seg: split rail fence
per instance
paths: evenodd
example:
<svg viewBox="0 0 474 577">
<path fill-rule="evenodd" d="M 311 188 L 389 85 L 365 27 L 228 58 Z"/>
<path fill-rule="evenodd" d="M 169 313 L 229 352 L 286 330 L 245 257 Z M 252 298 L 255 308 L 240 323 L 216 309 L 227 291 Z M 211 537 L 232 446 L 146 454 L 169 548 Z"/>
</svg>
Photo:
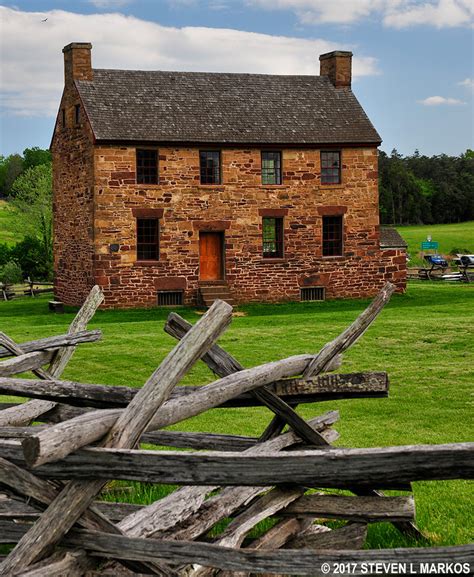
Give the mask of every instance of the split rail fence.
<svg viewBox="0 0 474 577">
<path fill-rule="evenodd" d="M 339 435 L 333 427 L 340 415 L 332 410 L 305 421 L 296 411 L 297 405 L 334 399 L 387 397 L 389 380 L 385 373 L 330 374 L 341 365 L 342 354 L 361 337 L 391 297 L 394 287 L 388 283 L 365 311 L 346 330 L 316 353 L 301 354 L 248 369 L 215 343 L 231 322 L 232 306 L 218 300 L 193 327 L 175 313 L 171 313 L 164 329 L 179 341 L 140 390 L 61 380 L 61 375 L 78 344 L 100 340 L 101 332 L 86 328 L 103 298 L 100 288 L 94 287 L 66 334 L 18 344 L 0 332 L 0 393 L 30 398 L 27 402 L 0 405 L 0 543 L 14 545 L 0 565 L 0 575 L 42 576 L 103 575 L 156 575 L 178 577 L 273 575 L 327 575 L 323 563 L 353 563 L 352 575 L 361 571 L 361 562 L 441 562 L 474 563 L 472 546 L 363 550 L 368 523 L 391 522 L 402 532 L 422 538 L 415 522 L 415 506 L 410 483 L 421 480 L 466 479 L 474 478 L 474 443 L 353 449 L 332 447 Z M 267 406 L 274 416 L 259 437 L 173 431 L 164 428 L 214 408 Z M 179 485 L 175 491 L 147 506 L 108 502 L 99 499 L 105 485 L 115 479 Z M 200 358 L 218 379 L 199 387 L 181 387 L 177 384 Z M 384 489 L 406 491 L 405 496 L 385 496 Z M 157 445 L 156 450 L 140 450 L 140 443 Z M 19 378 L 25 371 L 32 371 L 36 378 Z M 326 521 L 336 520 L 337 528 L 330 529 Z M 189 450 L 162 450 L 166 447 Z M 258 525 L 261 531 L 250 533 Z"/>
</svg>

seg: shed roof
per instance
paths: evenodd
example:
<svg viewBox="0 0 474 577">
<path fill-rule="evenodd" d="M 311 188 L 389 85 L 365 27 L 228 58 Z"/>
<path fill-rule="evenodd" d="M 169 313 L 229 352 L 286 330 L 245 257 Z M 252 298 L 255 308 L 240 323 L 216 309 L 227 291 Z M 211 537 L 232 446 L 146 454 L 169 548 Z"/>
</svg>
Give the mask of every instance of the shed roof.
<svg viewBox="0 0 474 577">
<path fill-rule="evenodd" d="M 94 69 L 93 81 L 75 80 L 96 139 L 100 141 L 122 141 L 177 142 L 229 144 L 323 145 L 344 144 L 380 144 L 381 139 L 351 90 L 335 88 L 326 76 L 290 76 L 249 74 L 114 70 Z"/>
<path fill-rule="evenodd" d="M 406 248 L 407 244 L 406 242 L 395 228 L 389 227 L 380 227 L 380 244 L 381 248 Z"/>
</svg>

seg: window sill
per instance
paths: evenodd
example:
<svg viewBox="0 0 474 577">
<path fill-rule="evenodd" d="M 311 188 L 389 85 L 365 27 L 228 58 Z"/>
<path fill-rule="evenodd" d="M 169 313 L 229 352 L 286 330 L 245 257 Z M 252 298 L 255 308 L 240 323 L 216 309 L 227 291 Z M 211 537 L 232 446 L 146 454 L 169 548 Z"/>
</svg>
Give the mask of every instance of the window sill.
<svg viewBox="0 0 474 577">
<path fill-rule="evenodd" d="M 344 188 L 345 185 L 342 183 L 321 183 L 320 181 L 320 186 L 325 188 L 326 189 L 332 188 L 335 189 L 340 189 Z"/>
<path fill-rule="evenodd" d="M 270 189 L 283 189 L 288 188 L 288 185 L 284 184 L 261 184 L 260 183 L 259 188 Z"/>
<path fill-rule="evenodd" d="M 262 262 L 268 263 L 270 264 L 274 264 L 287 262 L 287 259 L 284 257 L 262 257 Z"/>
<path fill-rule="evenodd" d="M 163 186 L 158 182 L 156 183 L 149 183 L 145 184 L 137 183 L 132 184 L 131 186 L 134 186 L 138 188 L 142 188 L 149 189 L 160 186 L 160 185 Z"/>
<path fill-rule="evenodd" d="M 155 266 L 159 265 L 162 261 L 158 260 L 144 260 L 138 261 L 138 260 L 134 262 L 134 266 Z"/>
<path fill-rule="evenodd" d="M 346 258 L 347 257 L 343 254 L 341 255 L 321 255 L 321 258 L 327 260 L 334 260 L 338 259 L 342 260 Z"/>
</svg>

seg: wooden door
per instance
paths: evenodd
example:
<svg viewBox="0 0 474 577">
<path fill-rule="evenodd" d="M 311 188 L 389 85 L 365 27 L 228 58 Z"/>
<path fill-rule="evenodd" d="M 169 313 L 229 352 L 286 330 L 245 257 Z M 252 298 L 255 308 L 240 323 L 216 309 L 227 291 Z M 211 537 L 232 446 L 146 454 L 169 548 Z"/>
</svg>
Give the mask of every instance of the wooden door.
<svg viewBox="0 0 474 577">
<path fill-rule="evenodd" d="M 219 232 L 200 232 L 199 242 L 200 250 L 200 280 L 219 280 L 223 278 L 223 235 Z"/>
</svg>

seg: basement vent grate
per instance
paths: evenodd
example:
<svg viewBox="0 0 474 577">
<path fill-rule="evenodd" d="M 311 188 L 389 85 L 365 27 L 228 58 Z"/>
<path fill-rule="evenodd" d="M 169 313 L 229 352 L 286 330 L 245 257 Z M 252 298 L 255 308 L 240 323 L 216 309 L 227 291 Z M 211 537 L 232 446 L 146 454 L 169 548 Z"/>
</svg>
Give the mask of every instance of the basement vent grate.
<svg viewBox="0 0 474 577">
<path fill-rule="evenodd" d="M 301 293 L 300 297 L 301 301 L 325 301 L 325 287 L 307 287 L 305 288 L 301 288 Z"/>
<path fill-rule="evenodd" d="M 158 306 L 176 306 L 183 305 L 183 291 L 159 291 L 157 297 L 158 302 Z"/>
</svg>

